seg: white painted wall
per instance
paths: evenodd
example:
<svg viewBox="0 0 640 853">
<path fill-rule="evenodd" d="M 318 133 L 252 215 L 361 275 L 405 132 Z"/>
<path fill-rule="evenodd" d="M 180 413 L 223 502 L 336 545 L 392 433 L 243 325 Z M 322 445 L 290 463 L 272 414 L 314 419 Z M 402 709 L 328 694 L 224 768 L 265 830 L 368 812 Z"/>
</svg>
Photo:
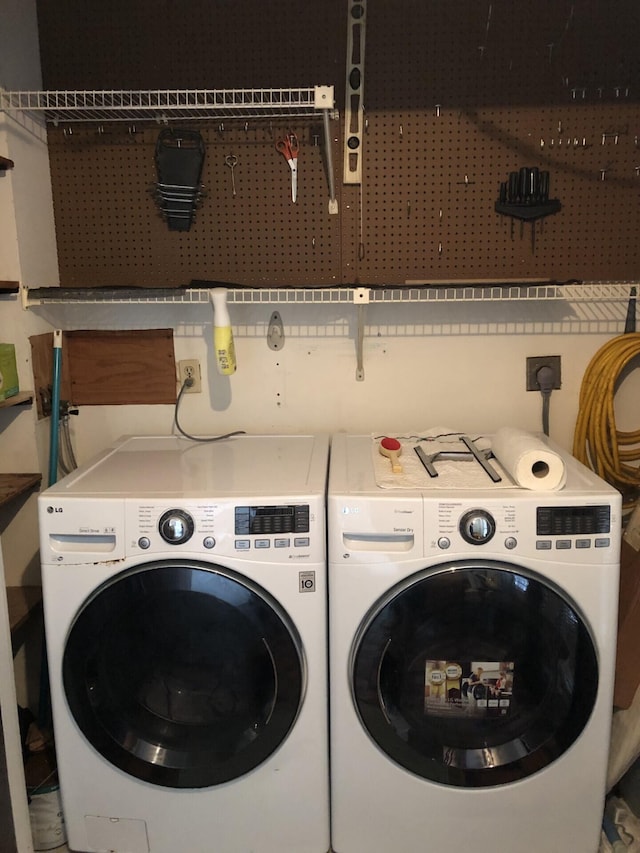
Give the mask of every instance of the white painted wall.
<svg viewBox="0 0 640 853">
<path fill-rule="evenodd" d="M 367 306 L 363 382 L 356 381 L 356 307 L 349 305 L 230 305 L 239 370 L 230 378 L 219 375 L 214 366 L 212 344 L 212 308 L 208 305 L 85 305 L 40 307 L 32 310 L 62 328 L 174 328 L 176 359 L 191 357 L 201 359 L 204 393 L 184 395 L 179 414 L 182 427 L 193 434 L 214 435 L 239 428 L 254 433 L 329 431 L 399 434 L 441 425 L 470 432 L 490 432 L 505 424 L 541 432 L 541 396 L 525 390 L 525 361 L 527 355 L 561 355 L 563 387 L 551 397 L 551 436 L 564 447 L 571 449 L 582 376 L 591 357 L 610 338 L 623 330 L 626 305 L 525 301 L 441 304 L 379 304 Z M 121 434 L 171 432 L 174 412 L 171 406 L 83 407 L 72 423 L 78 459 L 85 460 Z M 639 425 L 637 372 L 628 378 L 616 397 L 621 426 Z M 266 336 L 270 314 L 277 306 L 285 327 L 284 347 L 276 353 L 268 348 Z"/>
</svg>

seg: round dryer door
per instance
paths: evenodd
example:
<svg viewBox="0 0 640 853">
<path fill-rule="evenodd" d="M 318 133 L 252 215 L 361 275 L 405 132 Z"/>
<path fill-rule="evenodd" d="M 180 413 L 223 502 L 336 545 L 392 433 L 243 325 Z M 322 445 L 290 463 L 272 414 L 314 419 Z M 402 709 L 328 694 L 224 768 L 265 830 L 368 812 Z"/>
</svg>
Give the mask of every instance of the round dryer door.
<svg viewBox="0 0 640 853">
<path fill-rule="evenodd" d="M 525 778 L 557 759 L 577 739 L 593 711 L 598 687 L 598 665 L 595 647 L 588 628 L 574 605 L 541 577 L 507 564 L 495 562 L 467 561 L 440 565 L 407 578 L 376 604 L 363 623 L 352 648 L 351 673 L 353 697 L 360 719 L 372 739 L 392 760 L 418 776 L 447 785 L 465 787 L 494 786 Z"/>
<path fill-rule="evenodd" d="M 158 785 L 179 788 L 209 787 L 237 778 L 262 763 L 283 742 L 295 722 L 303 698 L 305 669 L 300 639 L 287 614 L 263 589 L 231 571 L 207 563 L 163 561 L 126 571 L 98 588 L 78 613 L 68 637 L 63 658 L 63 684 L 71 712 L 86 738 L 108 761 L 133 776 Z"/>
</svg>

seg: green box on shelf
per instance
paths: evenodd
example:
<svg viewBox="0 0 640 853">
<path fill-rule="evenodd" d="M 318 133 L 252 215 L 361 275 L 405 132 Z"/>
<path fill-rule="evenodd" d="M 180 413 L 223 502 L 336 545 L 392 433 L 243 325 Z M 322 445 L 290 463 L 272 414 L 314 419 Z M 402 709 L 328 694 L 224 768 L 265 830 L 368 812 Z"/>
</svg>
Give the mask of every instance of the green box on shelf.
<svg viewBox="0 0 640 853">
<path fill-rule="evenodd" d="M 0 401 L 5 400 L 15 395 L 19 392 L 19 385 L 14 344 L 4 343 L 0 343 Z"/>
</svg>

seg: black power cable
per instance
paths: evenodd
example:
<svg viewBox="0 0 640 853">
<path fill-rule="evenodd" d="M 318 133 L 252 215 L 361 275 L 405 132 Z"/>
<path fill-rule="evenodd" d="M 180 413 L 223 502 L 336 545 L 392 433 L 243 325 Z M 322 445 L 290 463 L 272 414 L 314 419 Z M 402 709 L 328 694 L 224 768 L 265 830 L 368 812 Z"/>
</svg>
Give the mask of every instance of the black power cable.
<svg viewBox="0 0 640 853">
<path fill-rule="evenodd" d="M 542 421 L 543 431 L 545 435 L 549 436 L 550 397 L 554 386 L 554 372 L 551 367 L 545 365 L 540 367 L 536 374 L 537 381 L 542 397 L 543 402 L 542 409 Z"/>
<path fill-rule="evenodd" d="M 193 384 L 193 379 L 186 379 L 183 383 L 178 395 L 175 406 L 174 417 L 175 427 L 182 436 L 193 441 L 205 443 L 219 441 L 233 436 L 245 434 L 244 430 L 233 431 L 223 435 L 207 438 L 197 437 L 190 434 L 183 429 L 179 423 L 178 414 L 180 403 L 187 388 Z"/>
</svg>

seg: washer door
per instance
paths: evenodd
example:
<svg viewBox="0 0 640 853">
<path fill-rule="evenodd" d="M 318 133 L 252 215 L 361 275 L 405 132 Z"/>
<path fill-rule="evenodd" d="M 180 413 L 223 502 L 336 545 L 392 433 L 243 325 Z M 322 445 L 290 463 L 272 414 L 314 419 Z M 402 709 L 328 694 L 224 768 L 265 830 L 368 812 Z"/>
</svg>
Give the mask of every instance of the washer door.
<svg viewBox="0 0 640 853">
<path fill-rule="evenodd" d="M 584 728 L 594 708 L 598 685 L 597 654 L 589 631 L 576 608 L 543 578 L 508 564 L 489 561 L 450 562 L 412 576 L 394 588 L 371 609 L 354 642 L 350 661 L 353 698 L 362 723 L 374 742 L 395 762 L 418 776 L 451 786 L 473 787 L 501 785 L 529 776 L 554 761 L 568 749 Z"/>
<path fill-rule="evenodd" d="M 128 570 L 97 589 L 80 610 L 68 636 L 63 659 L 63 684 L 72 715 L 88 740 L 109 762 L 133 776 L 157 785 L 178 788 L 200 788 L 236 779 L 262 763 L 283 742 L 295 722 L 303 697 L 305 670 L 300 638 L 286 613 L 261 587 L 232 572 L 208 563 L 163 561 Z"/>
</svg>

